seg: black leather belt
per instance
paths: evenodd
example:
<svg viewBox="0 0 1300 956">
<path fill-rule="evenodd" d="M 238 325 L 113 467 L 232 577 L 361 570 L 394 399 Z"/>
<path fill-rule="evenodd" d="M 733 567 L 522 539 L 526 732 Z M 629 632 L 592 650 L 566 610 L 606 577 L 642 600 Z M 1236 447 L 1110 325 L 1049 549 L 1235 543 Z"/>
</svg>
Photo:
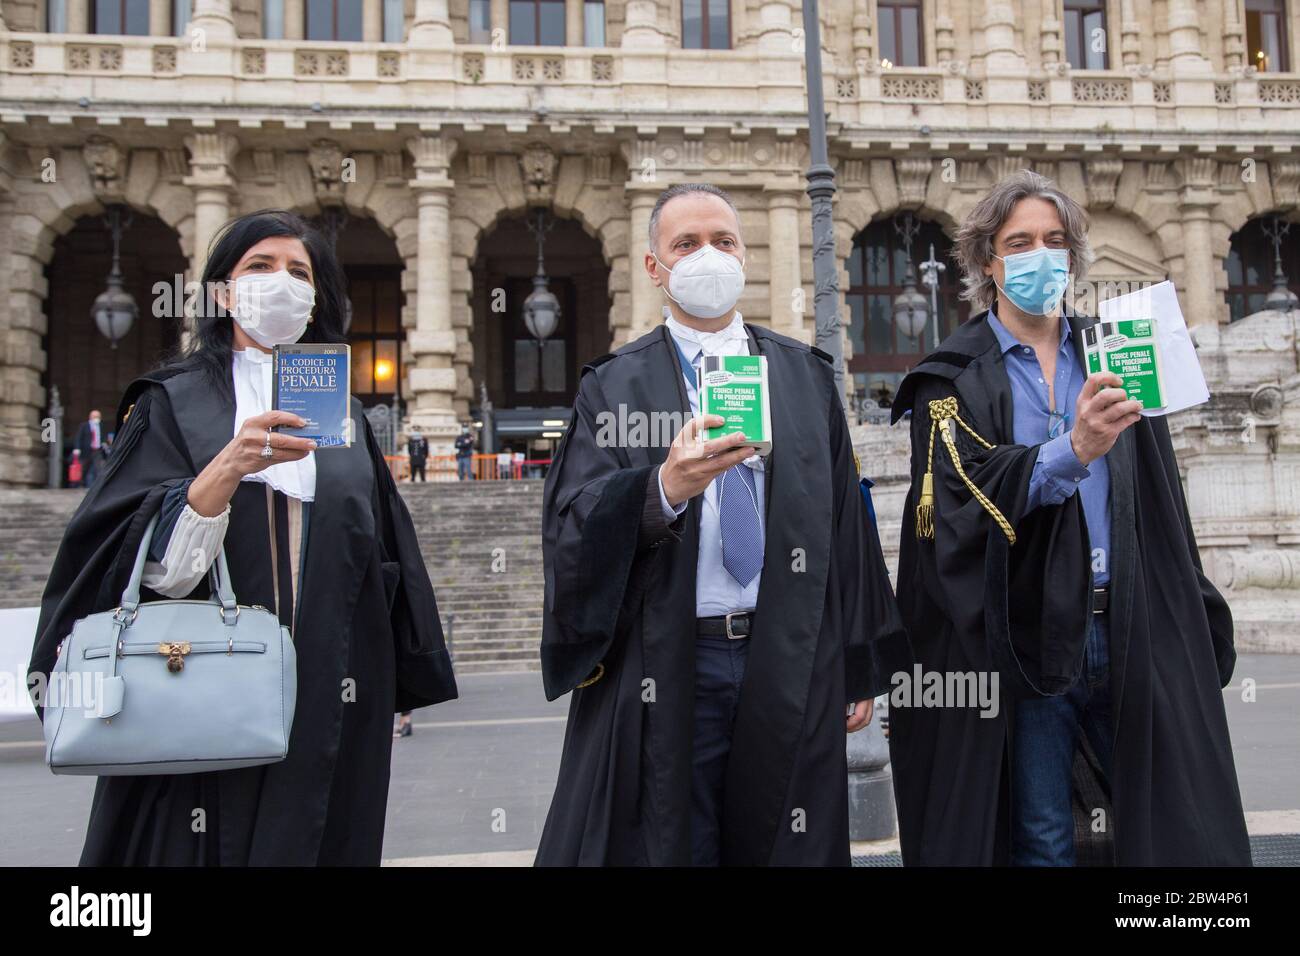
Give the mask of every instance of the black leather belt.
<svg viewBox="0 0 1300 956">
<path fill-rule="evenodd" d="M 697 635 L 702 636 L 724 636 L 730 639 L 740 639 L 749 637 L 752 630 L 753 616 L 752 612 L 732 612 L 725 615 L 697 619 Z"/>
<path fill-rule="evenodd" d="M 1093 613 L 1098 614 L 1107 612 L 1109 607 L 1109 591 L 1108 587 L 1093 588 Z"/>
</svg>

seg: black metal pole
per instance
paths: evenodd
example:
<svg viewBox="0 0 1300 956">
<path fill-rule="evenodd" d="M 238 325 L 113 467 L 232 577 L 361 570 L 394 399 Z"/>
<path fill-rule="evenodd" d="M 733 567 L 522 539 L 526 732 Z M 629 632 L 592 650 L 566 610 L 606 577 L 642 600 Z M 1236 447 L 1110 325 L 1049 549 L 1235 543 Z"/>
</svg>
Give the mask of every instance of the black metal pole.
<svg viewBox="0 0 1300 956">
<path fill-rule="evenodd" d="M 817 0 L 804 0 L 802 6 L 805 40 L 806 77 L 809 123 L 810 164 L 806 174 L 812 209 L 815 333 L 815 345 L 832 356 L 837 389 L 842 399 L 844 394 L 844 371 L 842 330 L 838 308 L 839 294 L 833 220 L 833 197 L 836 191 L 834 169 L 829 165 L 820 48 L 820 36 Z"/>
</svg>

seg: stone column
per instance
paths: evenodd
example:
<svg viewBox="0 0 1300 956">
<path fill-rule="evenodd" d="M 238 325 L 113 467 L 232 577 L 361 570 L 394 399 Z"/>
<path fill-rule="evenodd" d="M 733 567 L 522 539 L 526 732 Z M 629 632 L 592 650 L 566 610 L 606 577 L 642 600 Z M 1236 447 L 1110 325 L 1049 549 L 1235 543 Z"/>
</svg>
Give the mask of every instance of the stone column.
<svg viewBox="0 0 1300 956">
<path fill-rule="evenodd" d="M 1211 217 L 1217 201 L 1213 184 L 1218 163 L 1212 157 L 1193 157 L 1180 160 L 1179 171 L 1182 182 L 1179 197 L 1183 236 L 1182 305 L 1189 326 L 1218 323 L 1220 301 L 1215 282 L 1220 265 L 1214 256 L 1211 225 Z"/>
<path fill-rule="evenodd" d="M 288 40 L 301 40 L 305 38 L 305 0 L 284 0 L 284 38 Z"/>
<path fill-rule="evenodd" d="M 238 140 L 228 133 L 196 133 L 185 137 L 185 144 L 190 153 L 190 173 L 182 182 L 192 190 L 194 199 L 194 224 L 190 273 L 195 282 L 201 277 L 212 240 L 230 218 L 230 195 L 235 185 L 231 170 L 239 148 Z M 186 317 L 184 335 L 188 336 L 191 330 L 192 317 Z"/>
<path fill-rule="evenodd" d="M 1195 0 L 1168 0 L 1168 36 L 1171 68 L 1177 73 L 1208 73 L 1212 71 L 1212 65 L 1202 52 L 1197 7 Z"/>
<path fill-rule="evenodd" d="M 455 400 L 457 383 L 454 363 L 456 339 L 451 317 L 452 264 L 451 260 L 450 197 L 454 187 L 449 167 L 457 145 L 455 141 L 435 134 L 409 139 L 406 147 L 413 157 L 416 177 L 408 184 L 417 196 L 418 226 L 415 328 L 407 333 L 414 367 L 408 372 L 412 398 L 410 420 L 429 435 L 431 443 L 450 446 L 456 432 Z"/>
<path fill-rule="evenodd" d="M 191 28 L 203 31 L 209 44 L 215 41 L 233 42 L 236 37 L 234 26 L 231 0 L 195 0 L 193 16 L 191 20 Z"/>
<path fill-rule="evenodd" d="M 565 0 L 566 38 L 566 45 L 572 47 L 579 47 L 585 44 L 584 26 L 584 0 Z"/>
<path fill-rule="evenodd" d="M 633 340 L 662 322 L 662 306 L 667 302 L 664 293 L 654 286 L 643 265 L 644 257 L 648 249 L 648 230 L 651 212 L 663 185 L 657 182 L 641 182 L 638 170 L 634 170 L 627 188 L 630 210 L 630 222 L 628 236 L 628 259 L 631 312 L 629 323 L 628 341 Z"/>
<path fill-rule="evenodd" d="M 493 34 L 500 29 L 503 42 L 508 43 L 508 8 L 509 0 L 490 0 L 490 29 Z"/>
<path fill-rule="evenodd" d="M 801 267 L 802 263 L 798 216 L 801 193 L 797 188 L 772 187 L 768 195 L 769 277 L 770 326 L 773 330 L 800 339 L 804 339 L 802 296 L 796 297 L 797 290 L 802 290 Z"/>
<path fill-rule="evenodd" d="M 447 0 L 416 0 L 415 12 L 408 40 L 410 46 L 439 47 L 452 47 L 454 40 L 450 24 Z"/>
<path fill-rule="evenodd" d="M 621 44 L 623 48 L 662 49 L 665 45 L 665 26 L 661 25 L 658 4 L 653 0 L 628 0 L 625 10 L 625 24 Z"/>
<path fill-rule="evenodd" d="M 1022 52 L 1016 45 L 1015 23 L 1016 15 L 1010 0 L 986 0 L 983 21 L 983 31 L 986 49 L 985 57 L 986 71 L 991 74 L 996 73 L 1021 72 L 1025 67 L 1025 60 Z"/>
<path fill-rule="evenodd" d="M 363 41 L 369 43 L 378 43 L 383 41 L 383 8 L 382 0 L 363 0 Z"/>
<path fill-rule="evenodd" d="M 45 485 L 48 472 L 48 447 L 42 440 L 41 420 L 45 415 L 47 392 L 40 382 L 48 360 L 41 343 L 48 330 L 43 300 L 48 290 L 41 254 L 48 256 L 48 236 L 33 216 L 16 214 L 15 176 L 6 163 L 0 162 L 0 260 L 5 266 L 0 272 L 0 383 L 0 486 Z M 7 134 L 0 132 L 0 160 L 4 158 L 9 143 Z"/>
<path fill-rule="evenodd" d="M 149 0 L 149 32 L 151 36 L 168 36 L 173 34 L 171 21 L 170 0 Z"/>
<path fill-rule="evenodd" d="M 68 0 L 67 9 L 67 30 L 69 34 L 86 34 L 90 32 L 90 0 Z"/>
</svg>

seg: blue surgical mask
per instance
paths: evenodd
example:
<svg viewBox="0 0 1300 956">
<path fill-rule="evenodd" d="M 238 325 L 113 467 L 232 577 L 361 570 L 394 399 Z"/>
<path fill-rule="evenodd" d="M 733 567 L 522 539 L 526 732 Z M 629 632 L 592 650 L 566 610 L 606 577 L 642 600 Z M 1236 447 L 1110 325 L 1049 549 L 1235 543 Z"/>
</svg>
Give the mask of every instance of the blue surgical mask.
<svg viewBox="0 0 1300 956">
<path fill-rule="evenodd" d="M 999 287 L 1011 302 L 1024 313 L 1035 315 L 1046 315 L 1055 311 L 1066 291 L 1069 275 L 1069 255 L 1066 249 L 1042 247 L 1002 258 L 1005 267 L 1004 285 Z"/>
</svg>

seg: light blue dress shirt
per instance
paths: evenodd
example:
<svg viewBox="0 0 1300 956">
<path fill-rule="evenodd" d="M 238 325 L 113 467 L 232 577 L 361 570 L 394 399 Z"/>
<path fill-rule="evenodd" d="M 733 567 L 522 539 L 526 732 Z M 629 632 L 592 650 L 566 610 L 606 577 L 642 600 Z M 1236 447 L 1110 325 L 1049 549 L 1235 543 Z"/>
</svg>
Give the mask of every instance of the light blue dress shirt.
<svg viewBox="0 0 1300 956">
<path fill-rule="evenodd" d="M 697 568 L 696 617 L 711 617 L 738 611 L 755 610 L 762 573 L 743 588 L 724 567 L 719 508 L 719 482 L 716 478 L 705 490 L 702 503 Z M 756 455 L 744 462 L 753 471 L 760 523 L 765 521 L 765 477 L 762 458 Z M 678 336 L 669 324 L 669 331 L 677 345 L 696 368 L 701 350 L 697 343 Z M 665 518 L 670 524 L 686 510 L 688 502 L 683 502 L 674 509 L 665 499 L 661 473 L 659 479 L 660 498 Z M 684 374 L 692 415 L 699 416 L 699 400 L 695 381 Z M 741 315 L 737 312 L 733 322 L 741 323 Z M 760 531 L 764 542 L 766 529 L 764 524 Z"/>
<path fill-rule="evenodd" d="M 1013 397 L 1015 443 L 1029 447 L 1041 446 L 1030 480 L 1027 510 L 1061 503 L 1077 491 L 1081 496 L 1092 550 L 1095 587 L 1105 585 L 1109 579 L 1110 516 L 1109 511 L 1110 479 L 1105 455 L 1085 467 L 1073 451 L 1070 432 L 1074 422 L 1075 404 L 1086 378 L 1075 353 L 1067 322 L 1061 317 L 1054 387 L 1056 410 L 1066 416 L 1060 435 L 1048 437 L 1054 418 L 1048 402 L 1048 389 L 1034 349 L 1021 343 L 990 311 L 987 320 L 1001 347 Z"/>
</svg>

